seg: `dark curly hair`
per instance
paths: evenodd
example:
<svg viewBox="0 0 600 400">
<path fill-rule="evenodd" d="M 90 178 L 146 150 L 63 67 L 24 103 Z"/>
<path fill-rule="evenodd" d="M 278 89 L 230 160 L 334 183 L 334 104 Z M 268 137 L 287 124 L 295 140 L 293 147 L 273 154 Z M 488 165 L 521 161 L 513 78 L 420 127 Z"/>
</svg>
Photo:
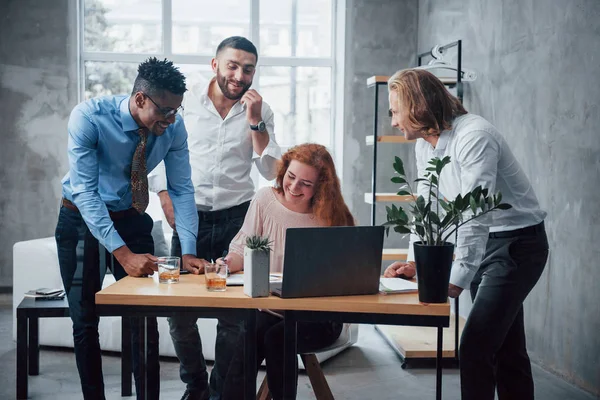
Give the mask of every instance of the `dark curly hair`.
<svg viewBox="0 0 600 400">
<path fill-rule="evenodd" d="M 224 49 L 231 48 L 244 51 L 250 53 L 254 55 L 256 60 L 258 60 L 258 55 L 257 50 L 254 44 L 249 40 L 244 37 L 240 36 L 234 36 L 224 39 L 218 46 L 216 52 L 216 58 Z"/>
<path fill-rule="evenodd" d="M 167 91 L 177 95 L 182 95 L 186 92 L 185 76 L 180 72 L 178 68 L 174 66 L 172 61 L 165 59 L 161 61 L 152 56 L 138 66 L 138 75 L 134 83 L 132 94 L 139 92 L 143 92 L 151 96 L 156 95 L 161 96 L 163 91 Z"/>
</svg>

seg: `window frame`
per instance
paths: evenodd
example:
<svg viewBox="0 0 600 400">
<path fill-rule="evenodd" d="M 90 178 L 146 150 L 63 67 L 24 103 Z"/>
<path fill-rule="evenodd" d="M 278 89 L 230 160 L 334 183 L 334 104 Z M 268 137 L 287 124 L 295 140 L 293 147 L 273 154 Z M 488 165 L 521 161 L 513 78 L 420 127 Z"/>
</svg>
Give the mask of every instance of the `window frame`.
<svg viewBox="0 0 600 400">
<path fill-rule="evenodd" d="M 289 56 L 283 57 L 261 56 L 260 29 L 260 0 L 244 0 L 250 2 L 249 38 L 257 47 L 259 55 L 258 67 L 323 67 L 330 68 L 331 80 L 330 84 L 331 100 L 329 139 L 330 149 L 335 160 L 341 156 L 339 112 L 343 107 L 343 97 L 337 94 L 343 90 L 343 82 L 339 76 L 340 64 L 338 58 L 344 46 L 344 36 L 339 37 L 340 24 L 344 24 L 345 20 L 342 16 L 345 12 L 345 0 L 331 0 L 331 51 L 329 57 L 307 57 Z M 172 52 L 172 0 L 161 0 L 162 42 L 162 52 L 132 53 L 93 51 L 85 51 L 84 46 L 84 14 L 85 0 L 77 0 L 78 16 L 78 97 L 80 102 L 85 99 L 85 63 L 89 61 L 104 62 L 122 62 L 139 64 L 149 57 L 166 58 L 177 64 L 210 65 L 213 56 L 203 55 L 177 54 Z M 253 88 L 260 92 L 260 69 L 253 80 Z M 283 151 L 297 143 L 279 143 Z M 292 12 L 297 12 L 297 2 L 303 0 L 292 0 Z M 296 35 L 295 31 L 291 28 L 290 35 Z"/>
</svg>

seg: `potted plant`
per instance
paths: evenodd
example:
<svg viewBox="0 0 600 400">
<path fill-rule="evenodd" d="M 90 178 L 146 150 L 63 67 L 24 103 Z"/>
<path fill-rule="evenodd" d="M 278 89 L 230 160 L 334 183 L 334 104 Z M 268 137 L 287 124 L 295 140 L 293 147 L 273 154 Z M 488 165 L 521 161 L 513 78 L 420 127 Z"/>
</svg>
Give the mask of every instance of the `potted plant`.
<svg viewBox="0 0 600 400">
<path fill-rule="evenodd" d="M 250 297 L 267 297 L 269 294 L 269 282 L 271 242 L 268 237 L 264 237 L 257 235 L 247 237 L 244 252 L 244 293 Z"/>
<path fill-rule="evenodd" d="M 411 186 L 406 177 L 402 160 L 397 156 L 393 165 L 396 174 L 390 181 L 401 185 L 397 195 L 413 195 L 414 200 L 408 207 L 409 214 L 402 208 L 394 205 L 386 207 L 387 213 L 386 232 L 389 236 L 389 228 L 401 234 L 416 234 L 421 240 L 414 243 L 414 251 L 417 273 L 419 300 L 425 303 L 443 303 L 447 301 L 450 272 L 453 260 L 454 244 L 447 241 L 453 234 L 457 235 L 459 227 L 492 211 L 510 209 L 511 205 L 502 202 L 501 193 L 489 194 L 488 189 L 478 186 L 469 192 L 450 200 L 440 197 L 439 188 L 440 179 L 443 168 L 450 163 L 450 156 L 441 159 L 435 157 L 429 161 L 425 177 L 414 180 L 428 187 L 426 198 L 421 195 L 415 196 Z"/>
</svg>

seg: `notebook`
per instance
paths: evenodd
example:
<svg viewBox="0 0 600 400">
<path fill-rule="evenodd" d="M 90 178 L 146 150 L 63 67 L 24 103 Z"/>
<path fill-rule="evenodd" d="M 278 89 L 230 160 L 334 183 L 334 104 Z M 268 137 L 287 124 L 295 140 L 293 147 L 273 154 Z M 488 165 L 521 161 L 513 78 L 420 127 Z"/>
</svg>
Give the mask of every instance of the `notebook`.
<svg viewBox="0 0 600 400">
<path fill-rule="evenodd" d="M 412 281 L 400 278 L 388 278 L 380 277 L 379 292 L 382 294 L 410 293 L 414 293 L 418 291 L 417 283 Z"/>
</svg>

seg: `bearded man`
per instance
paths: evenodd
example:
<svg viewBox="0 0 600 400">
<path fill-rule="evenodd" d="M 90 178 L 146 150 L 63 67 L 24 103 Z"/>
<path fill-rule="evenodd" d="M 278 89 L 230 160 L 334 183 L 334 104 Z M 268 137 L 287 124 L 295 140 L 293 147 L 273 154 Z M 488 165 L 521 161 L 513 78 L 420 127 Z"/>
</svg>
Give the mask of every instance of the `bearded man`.
<svg viewBox="0 0 600 400">
<path fill-rule="evenodd" d="M 281 158 L 281 151 L 275 140 L 274 127 L 274 113 L 256 90 L 251 88 L 258 58 L 256 48 L 247 38 L 236 36 L 222 40 L 210 65 L 216 75 L 203 87 L 192 87 L 184 96 L 182 113 L 188 133 L 188 145 L 199 223 L 196 246 L 197 257 L 207 260 L 217 260 L 229 246 L 230 242 L 240 229 L 255 190 L 250 174 L 253 162 L 264 179 L 271 180 L 276 176 L 277 160 Z M 169 318 L 170 332 L 176 353 L 180 361 L 180 377 L 187 387 L 182 399 L 206 399 L 217 400 L 221 398 L 223 382 L 242 326 L 242 319 L 229 314 L 218 319 L 215 353 L 215 362 L 209 382 L 201 341 L 196 324 L 197 318 L 184 315 Z M 158 168 L 150 177 L 150 189 L 159 194 L 162 208 L 168 222 L 174 230 L 171 253 L 175 256 L 180 256 L 181 250 L 172 202 L 169 196 L 165 171 Z M 204 273 L 203 266 L 184 265 L 189 273 L 199 274 Z"/>
</svg>

